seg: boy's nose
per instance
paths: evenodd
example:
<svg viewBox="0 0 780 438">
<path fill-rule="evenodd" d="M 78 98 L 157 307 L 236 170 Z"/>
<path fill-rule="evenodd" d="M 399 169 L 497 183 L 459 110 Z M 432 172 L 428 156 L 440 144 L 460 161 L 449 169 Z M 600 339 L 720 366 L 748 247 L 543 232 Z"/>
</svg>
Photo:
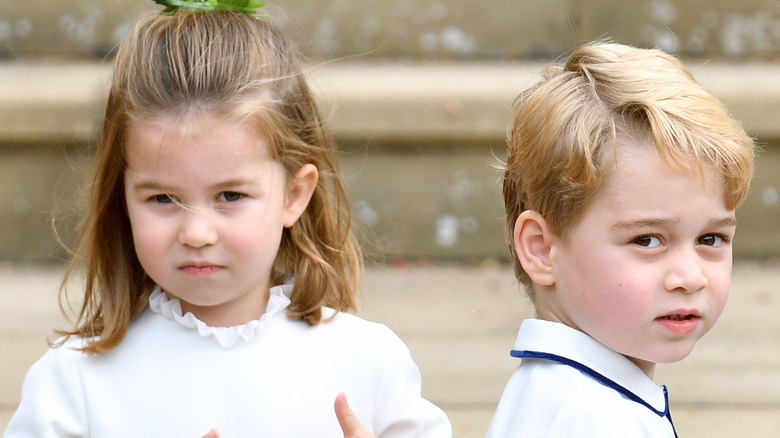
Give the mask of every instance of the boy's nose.
<svg viewBox="0 0 780 438">
<path fill-rule="evenodd" d="M 182 211 L 182 221 L 180 225 L 178 239 L 184 245 L 197 248 L 215 244 L 218 239 L 218 232 L 213 220 L 207 213 L 193 210 Z"/>
<path fill-rule="evenodd" d="M 669 261 L 669 269 L 665 279 L 665 286 L 667 290 L 671 292 L 678 291 L 688 293 L 696 292 L 705 289 L 708 285 L 708 279 L 702 265 L 703 261 L 696 252 L 695 249 L 687 249 L 679 248 L 672 251 L 672 256 Z"/>
</svg>

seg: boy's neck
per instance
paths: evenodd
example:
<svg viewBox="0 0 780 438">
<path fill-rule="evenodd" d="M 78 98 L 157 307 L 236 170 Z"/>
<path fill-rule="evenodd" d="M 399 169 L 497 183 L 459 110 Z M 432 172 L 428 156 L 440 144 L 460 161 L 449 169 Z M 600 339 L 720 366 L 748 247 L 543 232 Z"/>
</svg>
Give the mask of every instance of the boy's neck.
<svg viewBox="0 0 780 438">
<path fill-rule="evenodd" d="M 560 323 L 579 331 L 589 336 L 590 335 L 575 324 L 568 322 L 564 315 L 559 315 L 542 305 L 541 307 L 537 301 L 536 318 L 538 319 Z M 652 380 L 654 376 L 655 363 L 646 361 L 628 356 L 622 355 L 634 364 L 646 375 Z"/>
<path fill-rule="evenodd" d="M 633 363 L 642 370 L 645 375 L 646 375 L 652 380 L 654 376 L 655 363 L 642 360 L 627 356 L 623 356 Z"/>
</svg>

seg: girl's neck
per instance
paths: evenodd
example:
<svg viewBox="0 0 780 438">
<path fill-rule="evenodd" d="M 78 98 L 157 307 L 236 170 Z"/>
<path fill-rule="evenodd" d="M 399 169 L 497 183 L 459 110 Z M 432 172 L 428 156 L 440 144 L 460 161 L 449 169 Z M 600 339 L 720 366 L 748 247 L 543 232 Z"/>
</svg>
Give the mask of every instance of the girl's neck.
<svg viewBox="0 0 780 438">
<path fill-rule="evenodd" d="M 234 302 L 230 302 L 214 305 L 197 305 L 180 300 L 183 315 L 191 312 L 195 317 L 210 327 L 229 327 L 243 325 L 258 319 L 265 313 L 271 292 L 267 290 L 265 294 L 255 294 L 251 295 L 251 299 L 243 299 L 241 303 Z"/>
</svg>

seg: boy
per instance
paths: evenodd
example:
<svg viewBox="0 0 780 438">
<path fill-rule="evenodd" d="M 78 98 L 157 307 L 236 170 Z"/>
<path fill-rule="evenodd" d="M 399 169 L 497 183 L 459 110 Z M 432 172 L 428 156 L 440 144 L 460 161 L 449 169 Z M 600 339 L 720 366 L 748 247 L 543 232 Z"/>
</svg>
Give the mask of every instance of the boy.
<svg viewBox="0 0 780 438">
<path fill-rule="evenodd" d="M 724 106 L 699 86 L 679 60 L 662 52 L 600 42 L 578 48 L 562 66 L 548 66 L 540 83 L 517 97 L 503 187 L 507 217 L 506 228 L 516 274 L 535 305 L 537 316 L 522 323 L 512 355 L 523 360 L 507 385 L 487 434 L 489 438 L 521 437 L 675 437 L 666 390 L 652 381 L 655 363 L 679 361 L 689 354 L 697 340 L 713 326 L 724 306 L 728 294 L 732 255 L 731 241 L 736 230 L 735 210 L 747 195 L 753 166 L 754 144 Z"/>
</svg>

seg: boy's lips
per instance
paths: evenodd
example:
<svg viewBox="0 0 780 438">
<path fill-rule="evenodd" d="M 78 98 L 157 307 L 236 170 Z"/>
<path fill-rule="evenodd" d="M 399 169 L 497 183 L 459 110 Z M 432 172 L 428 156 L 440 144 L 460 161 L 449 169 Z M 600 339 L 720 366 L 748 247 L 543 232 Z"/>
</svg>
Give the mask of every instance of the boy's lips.
<svg viewBox="0 0 780 438">
<path fill-rule="evenodd" d="M 676 310 L 659 317 L 654 320 L 667 329 L 677 334 L 683 335 L 692 333 L 698 326 L 701 319 L 701 314 L 696 310 L 680 309 L 682 310 Z"/>
</svg>

